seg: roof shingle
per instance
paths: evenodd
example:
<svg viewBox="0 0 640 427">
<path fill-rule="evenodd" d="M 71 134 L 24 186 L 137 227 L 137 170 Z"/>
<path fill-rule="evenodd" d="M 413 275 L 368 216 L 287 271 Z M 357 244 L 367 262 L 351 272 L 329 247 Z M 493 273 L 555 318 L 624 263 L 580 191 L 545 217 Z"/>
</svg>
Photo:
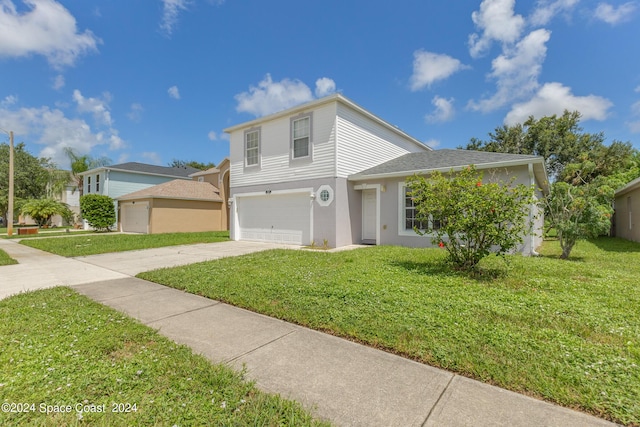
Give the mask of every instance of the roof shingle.
<svg viewBox="0 0 640 427">
<path fill-rule="evenodd" d="M 123 200 L 147 198 L 158 198 L 215 201 L 223 202 L 223 200 L 220 195 L 219 189 L 211 184 L 206 182 L 190 181 L 177 179 L 118 197 L 117 200 Z"/>
</svg>

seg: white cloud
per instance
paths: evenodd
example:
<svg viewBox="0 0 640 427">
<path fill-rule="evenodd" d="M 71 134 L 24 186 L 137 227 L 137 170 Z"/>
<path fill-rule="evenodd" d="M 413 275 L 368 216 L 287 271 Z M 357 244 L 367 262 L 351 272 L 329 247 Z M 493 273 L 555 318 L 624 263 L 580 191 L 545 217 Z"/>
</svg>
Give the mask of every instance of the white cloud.
<svg viewBox="0 0 640 427">
<path fill-rule="evenodd" d="M 120 149 L 126 144 L 118 135 L 117 130 L 110 128 L 97 131 L 92 130 L 90 125 L 81 119 L 66 117 L 63 111 L 44 106 L 37 108 L 24 108 L 12 110 L 0 108 L 0 121 L 7 127 L 11 128 L 17 135 L 43 146 L 39 154 L 43 157 L 49 157 L 61 167 L 68 168 L 70 163 L 64 152 L 64 147 L 70 147 L 80 155 L 89 153 L 96 147 L 105 145 L 112 149 Z"/>
<path fill-rule="evenodd" d="M 0 107 L 8 107 L 17 103 L 18 99 L 18 97 L 14 95 L 8 95 L 1 101 L 0 102 Z"/>
<path fill-rule="evenodd" d="M 536 6 L 529 19 L 532 24 L 538 26 L 545 25 L 551 21 L 555 16 L 561 13 L 568 13 L 581 0 L 538 0 Z"/>
<path fill-rule="evenodd" d="M 0 28 L 4 29 L 0 33 L 0 56 L 13 57 L 21 57 L 33 54 L 43 55 L 53 67 L 60 68 L 73 65 L 79 56 L 97 50 L 97 46 L 101 41 L 91 31 L 86 30 L 82 33 L 78 32 L 75 18 L 59 3 L 53 0 L 22 0 L 30 10 L 23 13 L 18 12 L 12 0 L 0 0 Z"/>
<path fill-rule="evenodd" d="M 336 88 L 335 82 L 332 79 L 325 77 L 316 80 L 316 84 L 315 93 L 316 97 L 323 97 L 331 94 L 335 92 Z"/>
<path fill-rule="evenodd" d="M 636 92 L 640 93 L 640 86 L 638 86 L 633 90 Z"/>
<path fill-rule="evenodd" d="M 238 104 L 235 111 L 240 112 L 246 112 L 254 115 L 258 117 L 274 113 L 315 99 L 309 87 L 299 80 L 285 78 L 278 82 L 274 82 L 270 74 L 267 74 L 263 80 L 259 82 L 257 86 L 250 86 L 249 91 L 234 95 Z"/>
<path fill-rule="evenodd" d="M 561 115 L 564 110 L 575 111 L 579 111 L 582 116 L 582 120 L 596 120 L 600 121 L 606 119 L 609 109 L 613 104 L 608 99 L 598 96 L 593 95 L 583 96 L 576 96 L 571 93 L 571 88 L 565 86 L 559 83 L 554 82 L 543 85 L 533 98 L 526 102 L 515 104 L 505 118 L 503 123 L 510 125 L 525 122 L 530 115 L 538 118 L 549 115 Z"/>
<path fill-rule="evenodd" d="M 452 120 L 455 114 L 455 111 L 453 106 L 454 100 L 453 98 L 446 99 L 439 96 L 435 96 L 432 100 L 432 104 L 436 107 L 434 112 L 428 114 L 425 118 L 428 123 L 444 122 Z"/>
<path fill-rule="evenodd" d="M 488 77 L 496 79 L 497 91 L 492 97 L 478 102 L 471 100 L 468 105 L 470 109 L 483 112 L 489 112 L 499 108 L 513 101 L 529 97 L 539 86 L 538 80 L 546 54 L 546 43 L 550 38 L 550 31 L 543 29 L 539 29 L 530 33 L 516 44 L 513 48 L 505 48 L 503 53 L 492 61 L 492 71 Z"/>
<path fill-rule="evenodd" d="M 170 97 L 177 100 L 180 99 L 180 95 L 179 90 L 177 86 L 172 86 L 167 91 Z"/>
<path fill-rule="evenodd" d="M 434 149 L 440 146 L 441 144 L 442 143 L 438 140 L 434 139 L 432 139 L 425 141 L 424 144 L 433 149 Z"/>
<path fill-rule="evenodd" d="M 209 140 L 214 141 L 218 140 L 218 136 L 216 132 L 214 131 L 210 131 L 207 136 Z"/>
<path fill-rule="evenodd" d="M 111 99 L 111 95 L 106 91 L 103 95 L 103 99 L 95 98 L 85 98 L 77 88 L 73 93 L 73 98 L 77 105 L 78 111 L 82 113 L 91 113 L 98 124 L 108 126 L 112 126 L 113 123 L 109 109 L 109 103 Z"/>
<path fill-rule="evenodd" d="M 480 6 L 480 10 L 472 12 L 472 20 L 481 33 L 475 33 L 470 35 L 468 40 L 470 55 L 475 58 L 484 55 L 494 40 L 504 44 L 512 43 L 519 39 L 525 25 L 525 21 L 523 17 L 514 13 L 515 0 L 483 0 Z"/>
<path fill-rule="evenodd" d="M 631 107 L 631 115 L 633 119 L 632 121 L 626 123 L 628 127 L 632 133 L 640 133 L 640 101 L 634 103 Z"/>
<path fill-rule="evenodd" d="M 159 165 L 162 163 L 160 155 L 156 152 L 144 152 L 142 153 L 141 154 L 142 158 L 146 161 L 152 164 Z"/>
<path fill-rule="evenodd" d="M 162 0 L 163 6 L 163 14 L 161 22 L 160 27 L 166 36 L 171 36 L 174 26 L 177 24 L 179 12 L 186 10 L 190 0 Z"/>
<path fill-rule="evenodd" d="M 137 103 L 132 103 L 134 104 L 131 104 L 129 113 L 127 115 L 128 118 L 134 122 L 140 122 L 142 118 L 142 114 L 144 111 L 144 109 L 141 104 Z"/>
<path fill-rule="evenodd" d="M 636 8 L 635 2 L 628 2 L 618 6 L 617 8 L 607 3 L 599 3 L 594 13 L 595 18 L 599 19 L 609 24 L 614 25 L 630 20 L 632 15 Z"/>
<path fill-rule="evenodd" d="M 411 90 L 416 91 L 431 86 L 431 84 L 439 80 L 444 80 L 456 72 L 470 67 L 463 64 L 458 60 L 445 54 L 439 54 L 422 50 L 418 50 L 414 52 L 413 73 L 410 78 Z"/>
<path fill-rule="evenodd" d="M 65 79 L 63 75 L 57 75 L 53 80 L 52 88 L 55 90 L 59 90 L 63 88 L 65 85 Z"/>
</svg>

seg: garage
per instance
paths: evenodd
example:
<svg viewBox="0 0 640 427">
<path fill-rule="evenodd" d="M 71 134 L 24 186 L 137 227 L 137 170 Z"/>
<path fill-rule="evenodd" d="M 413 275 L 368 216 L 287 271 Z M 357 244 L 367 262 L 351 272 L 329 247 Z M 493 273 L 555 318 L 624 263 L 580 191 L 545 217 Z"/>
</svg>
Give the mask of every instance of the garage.
<svg viewBox="0 0 640 427">
<path fill-rule="evenodd" d="M 236 210 L 238 230 L 237 237 L 241 240 L 249 240 L 300 245 L 310 245 L 312 238 L 312 201 L 310 197 L 310 192 L 298 193 L 256 195 L 248 196 L 236 195 Z"/>
<path fill-rule="evenodd" d="M 121 227 L 123 232 L 141 233 L 148 234 L 149 214 L 149 206 L 148 202 L 132 202 L 128 203 L 121 203 L 120 205 Z"/>
</svg>

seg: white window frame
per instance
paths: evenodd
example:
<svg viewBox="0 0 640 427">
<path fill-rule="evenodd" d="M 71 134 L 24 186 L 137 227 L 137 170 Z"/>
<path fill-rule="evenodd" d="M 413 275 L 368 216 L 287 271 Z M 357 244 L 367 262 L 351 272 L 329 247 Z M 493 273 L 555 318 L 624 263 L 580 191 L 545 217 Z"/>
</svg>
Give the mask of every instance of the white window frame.
<svg viewBox="0 0 640 427">
<path fill-rule="evenodd" d="M 407 185 L 403 182 L 399 182 L 399 189 L 398 193 L 399 197 L 398 205 L 399 209 L 398 214 L 398 235 L 403 236 L 421 236 L 417 234 L 413 228 L 409 229 L 406 228 L 407 213 L 406 200 L 406 193 Z M 434 220 L 430 214 L 429 221 L 432 225 Z"/>
<path fill-rule="evenodd" d="M 100 176 L 98 173 L 96 176 L 95 188 L 95 192 L 98 193 L 101 191 L 99 189 L 100 185 Z"/>
<path fill-rule="evenodd" d="M 245 168 L 259 168 L 261 163 L 261 130 L 262 129 L 258 128 L 247 129 L 244 133 L 243 140 L 244 164 Z M 248 139 L 249 135 L 253 135 L 257 135 L 257 147 L 248 148 Z M 256 162 L 249 164 L 249 150 L 256 151 Z"/>
<path fill-rule="evenodd" d="M 87 194 L 91 193 L 91 176 L 87 176 Z"/>
<path fill-rule="evenodd" d="M 312 146 L 313 124 L 313 117 L 311 112 L 307 114 L 302 114 L 291 118 L 290 123 L 290 161 L 306 160 L 312 159 Z M 295 142 L 304 138 L 307 138 L 307 154 L 303 156 L 295 156 Z M 306 136 L 295 136 L 295 124 L 304 120 L 308 120 L 308 125 L 307 132 Z"/>
</svg>

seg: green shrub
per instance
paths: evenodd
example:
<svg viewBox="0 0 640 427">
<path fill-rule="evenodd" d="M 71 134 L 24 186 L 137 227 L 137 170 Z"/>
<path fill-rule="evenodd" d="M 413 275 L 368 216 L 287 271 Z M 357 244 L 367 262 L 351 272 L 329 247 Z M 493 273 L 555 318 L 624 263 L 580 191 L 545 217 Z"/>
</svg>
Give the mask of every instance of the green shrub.
<svg viewBox="0 0 640 427">
<path fill-rule="evenodd" d="M 446 176 L 439 172 L 435 172 L 428 177 L 416 176 L 406 179 L 415 208 L 415 217 L 422 226 L 414 228 L 419 235 L 430 235 L 432 243 L 448 250 L 449 260 L 458 268 L 469 271 L 474 270 L 481 259 L 492 253 L 503 255 L 511 251 L 523 242 L 523 237 L 531 231 L 532 225 L 529 216 L 531 206 L 534 202 L 533 188 L 520 185 L 513 186 L 513 179 L 510 183 L 496 182 L 482 182 L 483 175 L 472 166 L 457 173 L 452 172 Z"/>
<path fill-rule="evenodd" d="M 99 231 L 110 231 L 110 228 L 116 223 L 116 216 L 114 204 L 114 200 L 108 196 L 96 194 L 87 194 L 80 197 L 80 207 L 82 217 L 94 228 Z"/>
</svg>

